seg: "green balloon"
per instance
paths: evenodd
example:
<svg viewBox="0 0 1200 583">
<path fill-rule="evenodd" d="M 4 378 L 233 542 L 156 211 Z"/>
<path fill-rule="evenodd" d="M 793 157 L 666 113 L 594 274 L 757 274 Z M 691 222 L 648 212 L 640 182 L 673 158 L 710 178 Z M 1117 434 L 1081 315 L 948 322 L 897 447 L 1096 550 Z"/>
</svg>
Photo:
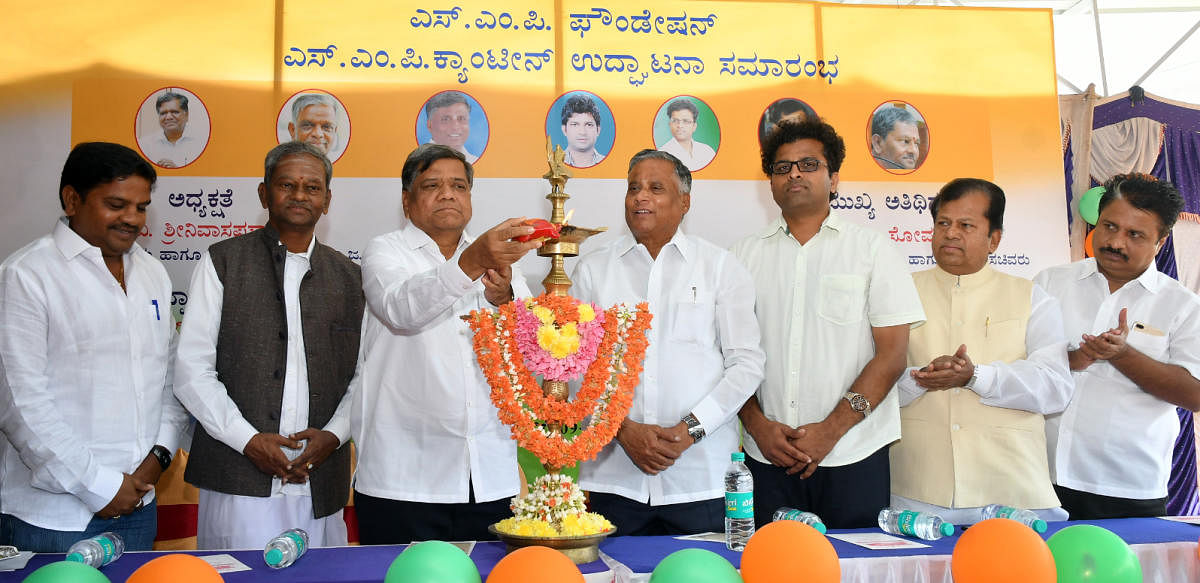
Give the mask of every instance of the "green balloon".
<svg viewBox="0 0 1200 583">
<path fill-rule="evenodd" d="M 1080 199 L 1079 203 L 1080 215 L 1088 224 L 1095 225 L 1098 219 L 1100 200 L 1106 189 L 1102 186 L 1098 186 L 1090 189 L 1085 192 Z"/>
<path fill-rule="evenodd" d="M 743 579 L 734 567 L 726 559 L 711 551 L 695 548 L 690 548 L 677 551 L 664 558 L 655 568 L 650 579 L 650 583 L 743 583 Z"/>
<path fill-rule="evenodd" d="M 111 583 L 111 580 L 95 568 L 82 563 L 70 561 L 61 561 L 48 564 L 36 570 L 24 579 L 22 583 Z"/>
<path fill-rule="evenodd" d="M 1064 528 L 1049 538 L 1047 543 L 1055 560 L 1059 583 L 1139 583 L 1143 580 L 1140 562 L 1128 544 L 1111 531 L 1095 525 L 1076 525 Z"/>
<path fill-rule="evenodd" d="M 444 541 L 425 541 L 411 545 L 395 559 L 388 570 L 384 579 L 385 583 L 481 583 L 481 578 L 478 570 L 473 561 L 459 548 Z"/>
</svg>

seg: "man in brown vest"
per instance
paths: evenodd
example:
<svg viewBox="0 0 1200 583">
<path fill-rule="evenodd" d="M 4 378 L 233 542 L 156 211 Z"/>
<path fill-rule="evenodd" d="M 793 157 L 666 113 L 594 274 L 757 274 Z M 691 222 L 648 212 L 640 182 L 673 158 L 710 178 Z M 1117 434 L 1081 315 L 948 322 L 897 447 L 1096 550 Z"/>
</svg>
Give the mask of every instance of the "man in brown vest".
<svg viewBox="0 0 1200 583">
<path fill-rule="evenodd" d="M 959 178 L 942 187 L 930 208 L 934 223 L 932 250 L 938 266 L 912 275 L 928 321 L 911 331 L 908 347 L 908 371 L 896 382 L 901 404 L 902 439 L 890 451 L 893 507 L 933 512 L 956 524 L 970 524 L 980 520 L 980 508 L 994 503 L 1037 511 L 1043 520 L 1066 520 L 1051 485 L 1046 450 L 1043 416 L 1064 410 L 1074 388 L 1069 371 L 1059 302 L 1029 280 L 997 272 L 988 266 L 988 257 L 1000 243 L 1005 202 L 1003 190 L 987 180 Z"/>
<path fill-rule="evenodd" d="M 266 157 L 264 182 L 257 187 L 261 204 L 269 213 L 265 228 L 212 245 L 194 272 L 176 365 L 176 395 L 200 423 L 195 432 L 185 479 L 199 488 L 198 548 L 257 548 L 283 530 L 299 526 L 308 532 L 312 546 L 346 545 L 347 535 L 341 512 L 348 499 L 350 482 L 348 387 L 355 370 L 364 301 L 359 267 L 343 254 L 315 240 L 316 221 L 330 208 L 332 167 L 325 155 L 310 143 L 288 142 L 276 147 Z"/>
</svg>

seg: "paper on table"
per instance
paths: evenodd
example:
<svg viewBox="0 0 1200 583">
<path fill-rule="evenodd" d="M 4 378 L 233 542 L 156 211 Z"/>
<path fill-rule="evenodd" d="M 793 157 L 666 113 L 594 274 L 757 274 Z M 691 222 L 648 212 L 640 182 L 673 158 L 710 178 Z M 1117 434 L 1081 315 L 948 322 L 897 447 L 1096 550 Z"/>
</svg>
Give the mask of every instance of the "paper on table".
<svg viewBox="0 0 1200 583">
<path fill-rule="evenodd" d="M 470 555 L 473 549 L 476 544 L 476 541 L 449 541 L 449 545 L 450 544 L 462 550 L 465 554 Z M 417 544 L 420 542 L 427 542 L 425 541 L 414 541 L 410 544 Z"/>
<path fill-rule="evenodd" d="M 6 559 L 0 560 L 0 572 L 11 571 L 23 569 L 34 554 L 32 551 L 22 551 L 17 555 Z"/>
<path fill-rule="evenodd" d="M 248 571 L 252 569 L 229 554 L 217 554 L 213 555 L 198 557 L 211 565 L 219 573 L 226 573 L 244 571 Z"/>
<path fill-rule="evenodd" d="M 1163 516 L 1158 518 L 1165 520 L 1178 522 L 1190 524 L 1195 525 L 1200 525 L 1200 516 Z"/>
<path fill-rule="evenodd" d="M 828 536 L 866 548 L 876 550 L 889 550 L 923 548 L 927 548 L 931 545 L 919 543 L 912 540 L 893 536 L 882 533 L 840 533 L 826 535 Z"/>
<path fill-rule="evenodd" d="M 702 533 L 673 537 L 679 540 L 699 541 L 712 542 L 716 542 L 725 543 L 725 533 L 710 532 L 708 533 Z"/>
</svg>

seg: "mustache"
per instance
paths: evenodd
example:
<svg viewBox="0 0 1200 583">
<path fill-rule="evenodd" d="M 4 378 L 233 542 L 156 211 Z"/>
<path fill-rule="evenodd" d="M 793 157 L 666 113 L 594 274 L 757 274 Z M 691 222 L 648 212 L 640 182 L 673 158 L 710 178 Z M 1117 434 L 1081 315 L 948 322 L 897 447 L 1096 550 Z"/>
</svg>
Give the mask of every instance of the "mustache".
<svg viewBox="0 0 1200 583">
<path fill-rule="evenodd" d="M 1106 246 L 1099 249 L 1099 252 L 1104 253 L 1109 253 L 1114 254 L 1120 256 L 1124 260 L 1128 260 L 1128 256 L 1124 252 L 1114 248 Z"/>
</svg>

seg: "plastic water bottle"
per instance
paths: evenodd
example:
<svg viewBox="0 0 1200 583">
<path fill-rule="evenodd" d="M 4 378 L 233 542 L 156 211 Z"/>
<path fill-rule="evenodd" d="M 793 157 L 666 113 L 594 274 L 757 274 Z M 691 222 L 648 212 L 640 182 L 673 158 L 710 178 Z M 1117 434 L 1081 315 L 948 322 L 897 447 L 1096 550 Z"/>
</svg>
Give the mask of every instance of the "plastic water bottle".
<svg viewBox="0 0 1200 583">
<path fill-rule="evenodd" d="M 92 567 L 98 568 L 108 564 L 120 557 L 126 548 L 123 539 L 118 533 L 106 532 L 99 535 L 76 542 L 68 549 L 66 560 L 83 563 Z"/>
<path fill-rule="evenodd" d="M 1047 525 L 1045 521 L 1039 518 L 1037 514 L 1033 511 L 1006 506 L 998 504 L 990 504 L 982 508 L 980 512 L 981 517 L 980 520 L 985 520 L 993 518 L 1006 518 L 1018 521 L 1034 530 L 1036 533 L 1044 533 L 1047 529 Z"/>
<path fill-rule="evenodd" d="M 283 532 L 269 541 L 264 551 L 264 559 L 267 565 L 278 570 L 290 566 L 302 555 L 308 550 L 309 540 L 307 532 L 297 527 Z"/>
<path fill-rule="evenodd" d="M 788 507 L 780 507 L 773 515 L 773 521 L 788 520 L 797 521 L 811 526 L 823 534 L 826 532 L 826 527 L 821 520 L 819 516 L 812 512 L 802 511 Z"/>
<path fill-rule="evenodd" d="M 744 462 L 744 453 L 736 452 L 731 455 L 731 462 L 725 474 L 725 501 L 726 507 L 725 530 L 727 549 L 741 551 L 755 531 L 753 496 L 753 477 Z"/>
<path fill-rule="evenodd" d="M 944 521 L 937 515 L 908 510 L 901 510 L 889 508 L 885 508 L 878 514 L 878 522 L 880 529 L 890 534 L 914 537 L 926 540 L 936 540 L 954 533 L 954 525 Z"/>
</svg>

